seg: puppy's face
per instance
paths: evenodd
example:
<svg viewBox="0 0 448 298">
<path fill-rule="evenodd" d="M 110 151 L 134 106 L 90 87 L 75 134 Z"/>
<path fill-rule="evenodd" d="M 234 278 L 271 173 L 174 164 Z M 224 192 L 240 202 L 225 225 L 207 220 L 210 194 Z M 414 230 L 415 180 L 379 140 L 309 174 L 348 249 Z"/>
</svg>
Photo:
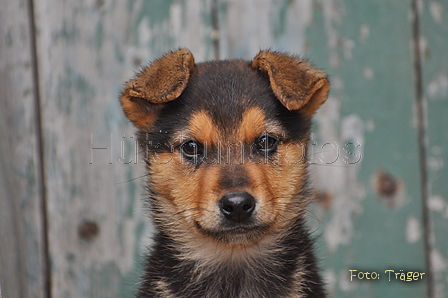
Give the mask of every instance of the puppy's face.
<svg viewBox="0 0 448 298">
<path fill-rule="evenodd" d="M 252 63 L 238 60 L 208 62 L 195 65 L 189 59 L 193 58 L 188 51 L 179 50 L 155 62 L 128 84 L 121 99 L 126 114 L 140 130 L 139 140 L 142 147 L 147 167 L 152 208 L 154 219 L 159 228 L 181 240 L 193 235 L 195 240 L 204 238 L 224 246 L 246 246 L 255 244 L 266 235 L 282 228 L 303 212 L 307 199 L 301 191 L 306 180 L 306 149 L 309 133 L 311 115 L 326 98 L 328 90 L 328 82 L 323 74 L 297 58 L 270 52 L 261 52 Z M 150 85 L 164 75 L 172 77 L 155 86 Z M 151 88 L 156 89 L 156 95 L 148 93 Z M 173 73 L 163 74 L 171 66 Z"/>
</svg>

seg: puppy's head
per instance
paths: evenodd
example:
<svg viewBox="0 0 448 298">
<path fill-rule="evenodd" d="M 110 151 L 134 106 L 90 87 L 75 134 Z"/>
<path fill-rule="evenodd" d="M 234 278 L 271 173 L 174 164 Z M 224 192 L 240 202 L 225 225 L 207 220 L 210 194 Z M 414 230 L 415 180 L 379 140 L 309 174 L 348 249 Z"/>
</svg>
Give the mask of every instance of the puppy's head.
<svg viewBox="0 0 448 298">
<path fill-rule="evenodd" d="M 306 152 L 312 115 L 327 98 L 329 85 L 326 75 L 303 60 L 285 54 L 262 50 L 251 62 L 239 60 L 217 61 L 195 64 L 192 54 L 185 48 L 165 55 L 148 66 L 132 80 L 127 82 L 121 96 L 121 104 L 126 115 L 139 130 L 139 141 L 147 166 L 152 213 L 158 228 L 185 241 L 191 237 L 211 241 L 223 246 L 249 246 L 257 243 L 267 235 L 280 230 L 304 212 L 304 207 L 308 201 L 305 191 L 306 178 Z"/>
</svg>

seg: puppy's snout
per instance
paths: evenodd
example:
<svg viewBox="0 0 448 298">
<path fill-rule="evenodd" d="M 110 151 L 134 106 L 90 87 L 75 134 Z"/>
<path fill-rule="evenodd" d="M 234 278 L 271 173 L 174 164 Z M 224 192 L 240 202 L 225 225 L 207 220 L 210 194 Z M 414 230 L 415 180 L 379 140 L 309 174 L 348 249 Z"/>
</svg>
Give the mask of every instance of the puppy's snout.
<svg viewBox="0 0 448 298">
<path fill-rule="evenodd" d="M 241 222 L 246 220 L 251 217 L 256 205 L 256 200 L 252 195 L 247 192 L 238 191 L 236 192 L 232 192 L 225 195 L 219 200 L 219 207 L 222 214 L 229 220 L 235 222 Z"/>
</svg>

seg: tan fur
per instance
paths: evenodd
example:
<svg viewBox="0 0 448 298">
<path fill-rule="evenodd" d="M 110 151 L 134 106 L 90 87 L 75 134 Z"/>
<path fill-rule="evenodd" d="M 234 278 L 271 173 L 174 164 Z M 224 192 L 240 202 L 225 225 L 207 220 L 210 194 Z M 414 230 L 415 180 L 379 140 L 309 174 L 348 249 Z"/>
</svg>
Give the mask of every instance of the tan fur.
<svg viewBox="0 0 448 298">
<path fill-rule="evenodd" d="M 167 200 L 171 202 L 164 210 L 173 210 L 172 216 L 167 217 L 173 227 L 173 231 L 179 231 L 180 226 L 189 228 L 184 234 L 192 233 L 199 239 L 204 237 L 213 242 L 213 238 L 204 236 L 195 229 L 195 222 L 199 223 L 204 229 L 216 229 L 219 221 L 217 206 L 217 202 L 227 190 L 222 190 L 218 184 L 218 178 L 221 172 L 226 170 L 227 165 L 219 164 L 213 164 L 206 167 L 201 167 L 192 171 L 191 166 L 181 158 L 179 152 L 157 154 L 157 162 L 153 162 L 150 171 L 156 192 L 162 195 L 160 200 Z M 292 163 L 288 160 L 300 160 L 303 150 L 300 145 L 288 146 L 290 144 L 280 144 L 278 150 L 280 157 L 287 156 L 276 161 L 277 165 L 273 168 L 270 163 L 263 162 L 255 163 L 247 160 L 241 165 L 248 173 L 250 186 L 247 190 L 258 198 L 260 211 L 257 216 L 260 221 L 271 227 L 266 233 L 273 229 L 278 228 L 288 223 L 288 220 L 297 215 L 297 212 L 304 212 L 304 207 L 307 201 L 301 206 L 291 209 L 290 204 L 294 194 L 302 187 L 301 181 L 305 171 L 305 165 Z M 215 127 L 205 113 L 196 113 L 190 122 L 190 133 L 183 136 L 198 139 L 203 139 L 215 144 L 219 144 L 224 148 L 227 143 L 225 139 L 220 137 L 219 129 Z M 258 109 L 251 109 L 243 117 L 238 136 L 237 142 L 253 142 L 268 124 L 264 122 L 264 118 Z M 257 242 L 248 242 L 241 238 L 241 246 L 253 246 Z M 202 126 L 196 121 L 204 121 Z M 226 246 L 224 242 L 216 244 Z"/>
<path fill-rule="evenodd" d="M 250 64 L 240 60 L 230 61 L 232 67 L 248 71 L 235 77 L 239 79 L 246 74 L 255 74 L 266 97 L 278 111 L 264 111 L 265 103 L 261 102 L 230 111 L 242 111 L 242 115 L 217 114 L 218 124 L 232 118 L 232 124 L 224 127 L 216 124 L 213 118 L 215 106 L 205 104 L 194 106 L 196 97 L 187 97 L 197 93 L 186 92 L 184 99 L 195 108 L 186 113 L 168 113 L 165 122 L 156 122 L 160 111 L 166 103 L 179 97 L 186 87 L 192 74 L 191 88 L 199 88 L 197 83 L 206 68 L 202 65 L 195 66 L 192 54 L 186 48 L 170 53 L 157 60 L 126 84 L 120 99 L 125 114 L 140 131 L 154 137 L 158 130 L 153 127 L 159 123 L 162 127 L 172 118 L 175 125 L 162 142 L 168 142 L 173 146 L 172 150 L 156 150 L 146 155 L 149 180 L 148 186 L 151 192 L 151 212 L 160 236 L 160 247 L 173 252 L 166 260 L 178 260 L 171 274 L 162 275 L 152 266 L 148 284 L 141 288 L 150 297 L 178 298 L 173 292 L 188 298 L 195 291 L 183 292 L 170 284 L 183 265 L 188 263 L 188 282 L 200 286 L 207 298 L 221 297 L 222 282 L 230 282 L 238 287 L 238 297 L 257 298 L 267 295 L 266 289 L 260 290 L 255 285 L 264 285 L 274 277 L 285 298 L 303 298 L 316 283 L 309 283 L 319 279 L 308 279 L 317 269 L 310 268 L 314 261 L 307 254 L 294 255 L 296 250 L 308 248 L 308 234 L 304 233 L 292 249 L 288 246 L 295 242 L 306 207 L 313 197 L 308 193 L 307 166 L 305 154 L 309 136 L 306 130 L 296 134 L 296 128 L 279 116 L 287 114 L 290 120 L 303 121 L 304 127 L 308 129 L 311 117 L 328 96 L 329 84 L 326 73 L 312 67 L 308 62 L 289 55 L 268 51 L 261 51 Z M 243 223 L 233 229 L 226 229 L 225 214 L 222 203 L 233 192 L 247 193 L 256 200 L 256 209 L 252 209 L 250 225 Z M 202 153 L 194 156 L 202 159 L 199 163 L 181 148 L 186 141 L 195 141 L 197 146 L 204 146 Z M 295 268 L 289 275 L 292 285 L 288 284 L 283 274 L 284 260 L 293 260 Z M 258 141 L 268 134 L 274 142 L 276 147 L 269 148 L 257 148 Z M 259 69 L 267 74 L 271 88 L 275 96 L 283 105 L 278 104 L 270 91 L 266 77 L 250 67 Z M 166 270 L 170 263 L 159 263 L 159 255 L 154 254 L 154 263 Z M 227 101 L 220 101 L 228 95 L 218 94 L 216 102 L 221 108 Z M 207 148 L 213 148 L 211 156 L 206 156 Z M 174 108 L 187 106 L 171 102 Z M 180 122 L 172 115 L 186 117 Z M 186 123 L 180 129 L 178 123 Z M 171 240 L 164 244 L 163 239 Z"/>
<path fill-rule="evenodd" d="M 148 129 L 156 118 L 157 111 L 160 107 L 159 104 L 173 100 L 179 96 L 186 87 L 191 72 L 194 67 L 194 58 L 190 51 L 186 49 L 181 49 L 175 52 L 172 52 L 153 62 L 150 66 L 143 69 L 136 77 L 125 84 L 120 100 L 125 114 L 133 123 L 136 127 L 143 129 Z"/>
<path fill-rule="evenodd" d="M 265 115 L 261 109 L 257 107 L 254 107 L 245 112 L 243 115 L 241 124 L 239 125 L 239 129 L 237 135 L 239 141 L 253 142 L 256 138 L 266 131 Z"/>
<path fill-rule="evenodd" d="M 173 294 L 172 294 L 167 283 L 164 281 L 158 281 L 156 285 L 156 289 L 155 289 L 158 294 L 163 296 L 165 298 L 176 298 L 178 297 Z"/>
<path fill-rule="evenodd" d="M 316 69 L 304 60 L 298 59 L 271 51 L 261 51 L 252 62 L 252 66 L 264 71 L 269 75 L 271 86 L 278 99 L 290 110 L 296 110 L 300 109 L 310 116 L 326 101 L 330 86 L 326 75 L 323 71 Z"/>
<path fill-rule="evenodd" d="M 189 124 L 189 129 L 191 133 L 191 136 L 201 143 L 205 145 L 205 144 L 210 145 L 217 144 L 219 140 L 218 129 L 214 124 L 212 119 L 210 115 L 204 111 L 200 111 L 192 115 Z"/>
</svg>

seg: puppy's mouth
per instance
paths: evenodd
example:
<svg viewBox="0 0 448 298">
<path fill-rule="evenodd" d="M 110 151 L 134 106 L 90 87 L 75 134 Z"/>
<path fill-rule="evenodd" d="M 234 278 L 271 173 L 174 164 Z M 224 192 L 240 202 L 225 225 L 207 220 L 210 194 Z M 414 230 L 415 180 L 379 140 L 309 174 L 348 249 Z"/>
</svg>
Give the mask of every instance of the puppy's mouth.
<svg viewBox="0 0 448 298">
<path fill-rule="evenodd" d="M 215 229 L 210 229 L 202 227 L 199 222 L 195 221 L 195 225 L 198 230 L 203 234 L 207 236 L 211 237 L 215 240 L 220 243 L 232 245 L 242 245 L 240 244 L 248 245 L 257 243 L 262 237 L 269 229 L 271 225 L 265 224 L 241 224 L 229 226 L 221 226 Z"/>
</svg>

